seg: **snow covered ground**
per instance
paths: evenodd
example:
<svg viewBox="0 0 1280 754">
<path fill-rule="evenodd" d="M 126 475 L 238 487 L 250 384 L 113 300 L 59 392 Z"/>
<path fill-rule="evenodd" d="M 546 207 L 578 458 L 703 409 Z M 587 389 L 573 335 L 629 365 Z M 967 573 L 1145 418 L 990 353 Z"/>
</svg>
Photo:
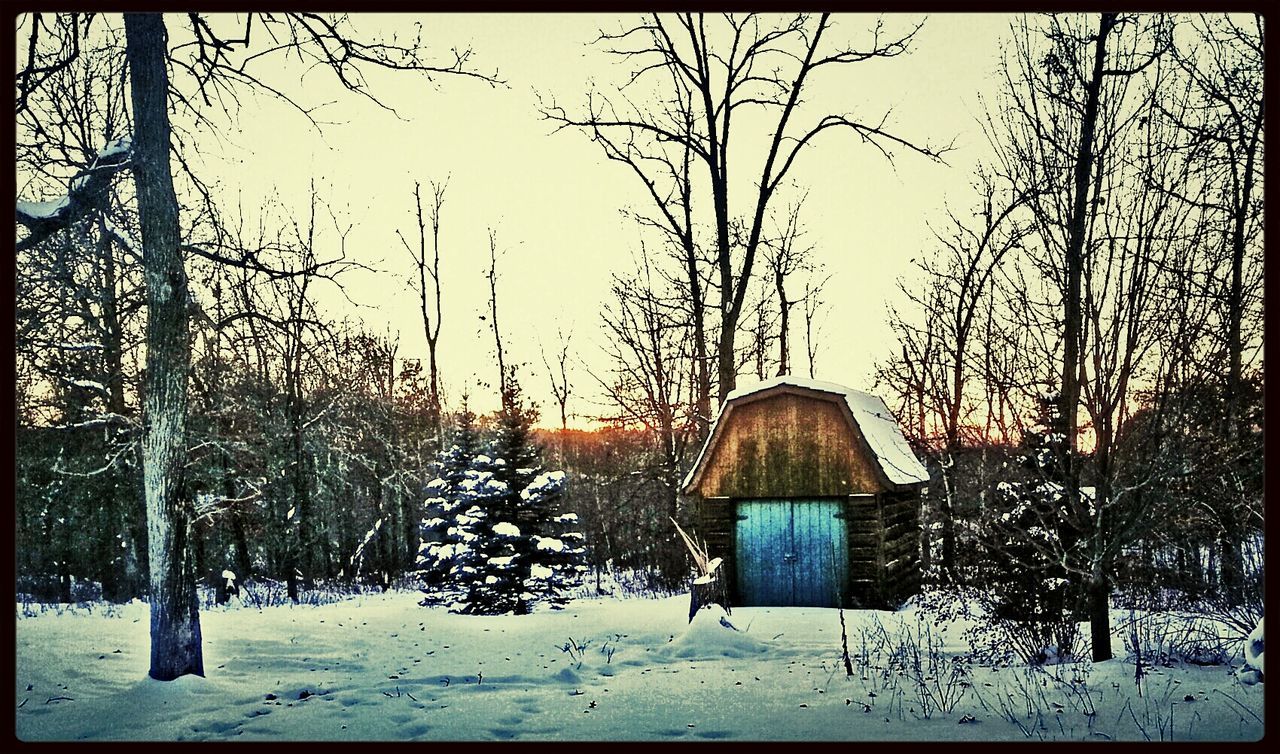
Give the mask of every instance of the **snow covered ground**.
<svg viewBox="0 0 1280 754">
<path fill-rule="evenodd" d="M 145 604 L 41 612 L 30 618 L 19 605 L 16 629 L 16 733 L 23 740 L 125 739 L 528 740 L 876 739 L 880 740 L 1103 739 L 1252 740 L 1261 737 L 1264 684 L 1244 686 L 1227 666 L 1152 668 L 1138 691 L 1133 665 L 1120 659 L 1098 665 L 981 668 L 951 658 L 966 649 L 956 626 L 940 635 L 911 608 L 902 612 L 846 611 L 854 675 L 847 678 L 841 658 L 838 612 L 819 608 L 738 608 L 727 619 L 741 631 L 724 628 L 717 608 L 705 610 L 687 626 L 688 598 L 579 600 L 558 611 L 503 617 L 464 616 L 418 606 L 416 592 L 392 592 L 318 606 L 216 608 L 201 612 L 207 678 L 187 677 L 165 684 L 148 679 L 148 610 Z M 933 632 L 943 653 L 921 656 L 920 673 L 894 637 Z M 1117 658 L 1126 656 L 1117 638 Z"/>
</svg>

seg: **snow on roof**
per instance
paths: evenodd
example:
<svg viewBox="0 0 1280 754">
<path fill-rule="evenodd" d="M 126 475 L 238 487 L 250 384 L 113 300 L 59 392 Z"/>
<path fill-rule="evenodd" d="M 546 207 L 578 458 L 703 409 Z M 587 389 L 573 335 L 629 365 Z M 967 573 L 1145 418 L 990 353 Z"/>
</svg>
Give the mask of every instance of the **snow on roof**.
<svg viewBox="0 0 1280 754">
<path fill-rule="evenodd" d="M 721 405 L 718 416 L 696 461 L 681 485 L 687 488 L 701 464 L 727 406 L 738 399 L 784 385 L 822 392 L 833 393 L 842 396 L 857 425 L 886 477 L 894 484 L 903 485 L 928 482 L 928 472 L 915 456 L 902 433 L 894 416 L 879 397 L 837 384 L 788 375 L 773 378 L 731 391 Z"/>
</svg>

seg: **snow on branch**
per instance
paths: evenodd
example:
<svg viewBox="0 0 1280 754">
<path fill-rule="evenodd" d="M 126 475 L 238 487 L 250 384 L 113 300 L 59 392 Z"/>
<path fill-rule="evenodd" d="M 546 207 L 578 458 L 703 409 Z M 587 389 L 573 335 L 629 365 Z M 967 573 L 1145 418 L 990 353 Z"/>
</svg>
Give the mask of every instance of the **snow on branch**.
<svg viewBox="0 0 1280 754">
<path fill-rule="evenodd" d="M 112 220 L 110 216 L 103 215 L 103 228 L 114 240 L 118 244 L 130 253 L 139 258 L 142 258 L 139 250 L 140 244 L 135 243 L 125 230 L 121 228 Z"/>
<path fill-rule="evenodd" d="M 65 342 L 43 341 L 29 341 L 35 346 L 43 348 L 56 349 L 66 351 L 79 351 L 104 350 L 103 344 L 92 342 Z"/>
<path fill-rule="evenodd" d="M 261 498 L 263 491 L 250 480 L 242 479 L 248 490 L 247 494 L 237 498 L 231 498 L 221 495 L 209 493 L 201 493 L 196 496 L 194 522 L 206 518 L 211 521 L 216 516 L 236 505 L 253 502 Z"/>
<path fill-rule="evenodd" d="M 90 165 L 71 179 L 67 195 L 52 200 L 35 202 L 16 201 L 16 221 L 27 229 L 28 236 L 17 244 L 17 251 L 29 249 L 58 231 L 66 228 L 92 210 L 103 206 L 112 177 L 129 165 L 132 146 L 131 137 L 124 136 L 109 143 L 101 150 Z"/>
<path fill-rule="evenodd" d="M 350 559 L 349 564 L 353 566 L 353 576 L 358 573 L 364 552 L 367 546 L 373 539 L 381 528 L 383 523 L 383 519 L 379 517 L 375 522 L 372 528 L 365 533 L 363 539 Z"/>
<path fill-rule="evenodd" d="M 126 443 L 109 456 L 105 464 L 88 472 L 80 472 L 67 469 L 62 466 L 62 455 L 56 459 L 51 469 L 53 473 L 63 476 L 70 477 L 89 478 L 100 475 L 111 469 L 123 458 L 134 450 L 133 443 Z"/>
<path fill-rule="evenodd" d="M 65 430 L 72 430 L 105 425 L 112 424 L 120 424 L 137 428 L 141 425 L 133 418 L 116 413 L 105 412 L 85 421 L 74 423 L 51 425 L 50 429 Z"/>
</svg>

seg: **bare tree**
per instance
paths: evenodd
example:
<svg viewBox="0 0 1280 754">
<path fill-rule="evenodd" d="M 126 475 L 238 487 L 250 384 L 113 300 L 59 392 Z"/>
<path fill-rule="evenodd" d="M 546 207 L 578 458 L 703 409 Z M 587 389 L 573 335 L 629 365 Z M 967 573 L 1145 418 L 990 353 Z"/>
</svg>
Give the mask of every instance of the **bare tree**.
<svg viewBox="0 0 1280 754">
<path fill-rule="evenodd" d="M 1190 92 L 1169 91 L 1160 105 L 1161 112 L 1180 130 L 1206 181 L 1215 187 L 1207 196 L 1195 195 L 1193 187 L 1176 192 L 1179 200 L 1207 213 L 1205 218 L 1218 240 L 1205 242 L 1220 253 L 1212 279 L 1217 316 L 1224 321 L 1220 350 L 1225 351 L 1227 370 L 1213 381 L 1223 383 L 1223 433 L 1229 446 L 1240 446 L 1225 455 L 1246 459 L 1253 441 L 1244 396 L 1248 391 L 1245 356 L 1261 347 L 1259 275 L 1264 143 L 1264 119 L 1261 81 L 1265 57 L 1263 18 L 1257 13 L 1250 19 L 1205 13 L 1185 23 L 1186 42 L 1173 48 L 1174 58 L 1187 80 Z M 1225 473 L 1237 481 L 1210 497 L 1219 531 L 1224 591 L 1233 599 L 1241 596 L 1243 569 L 1240 546 L 1247 533 L 1252 505 L 1240 479 L 1248 476 L 1246 460 L 1238 470 Z M 1194 98 L 1194 107 L 1184 104 L 1188 94 Z"/>
<path fill-rule="evenodd" d="M 431 230 L 431 259 L 427 258 L 426 244 L 427 240 L 419 182 L 415 182 L 414 193 L 418 231 L 418 244 L 416 250 L 409 244 L 397 228 L 396 233 L 414 261 L 418 273 L 416 288 L 420 298 L 421 313 L 428 350 L 430 377 L 430 398 L 437 443 L 443 443 L 437 354 L 442 318 L 442 293 L 440 275 L 440 216 L 448 183 L 448 179 L 442 184 L 432 181 L 430 185 L 432 196 L 428 211 Z M 429 289 L 427 279 L 428 275 L 432 281 Z"/>
<path fill-rule="evenodd" d="M 884 129 L 887 118 L 867 122 L 846 115 L 824 114 L 806 127 L 793 127 L 792 120 L 809 77 L 819 69 L 896 56 L 906 52 L 919 26 L 906 34 L 882 39 L 883 25 L 877 22 L 868 48 L 843 47 L 825 52 L 820 44 L 831 23 L 829 14 L 772 19 L 753 14 L 710 19 L 701 14 L 683 13 L 669 21 L 656 15 L 618 34 L 602 34 L 599 41 L 634 68 L 628 88 L 650 73 L 661 76 L 659 108 L 631 106 L 622 112 L 609 97 L 591 93 L 583 116 L 572 116 L 552 102 L 543 113 L 561 126 L 622 134 L 612 138 L 615 150 L 632 157 L 631 166 L 653 193 L 655 180 L 639 167 L 647 159 L 665 166 L 665 174 L 677 174 L 684 153 L 703 166 L 709 181 L 716 270 L 720 301 L 720 331 L 716 349 L 719 400 L 735 388 L 737 359 L 735 341 L 768 211 L 800 153 L 824 130 L 846 128 L 891 160 L 891 150 L 906 149 L 938 161 L 946 150 L 919 146 Z M 746 205 L 745 240 L 735 253 L 731 229 L 737 215 L 731 197 L 729 146 L 735 114 L 746 108 L 758 108 L 774 116 L 757 181 Z M 661 197 L 654 196 L 662 207 L 680 206 Z M 675 152 L 656 148 L 660 143 L 669 144 Z"/>
<path fill-rule="evenodd" d="M 17 217 L 29 232 L 20 245 L 32 245 L 78 219 L 99 202 L 110 176 L 127 166 L 133 169 L 141 231 L 148 309 L 143 451 L 151 573 L 152 678 L 169 680 L 188 673 L 203 674 L 195 580 L 189 545 L 194 510 L 183 480 L 186 450 L 187 381 L 190 364 L 188 315 L 189 293 L 183 255 L 190 252 L 215 261 L 257 266 L 253 259 L 233 260 L 208 249 L 182 244 L 171 162 L 174 132 L 169 115 L 171 108 L 205 120 L 215 101 L 224 107 L 232 106 L 240 88 L 268 92 L 295 106 L 310 119 L 310 111 L 256 75 L 257 67 L 276 54 L 295 54 L 329 68 L 346 89 L 383 105 L 368 89 L 363 72 L 377 69 L 471 76 L 496 85 L 495 79 L 468 69 L 469 52 L 454 52 L 454 61 L 442 65 L 429 62 L 420 39 L 407 44 L 362 41 L 350 32 L 346 18 L 309 14 L 251 14 L 244 17 L 243 38 L 215 32 L 209 16 L 187 14 L 191 40 L 171 46 L 165 22 L 160 14 L 125 14 L 125 43 L 134 122 L 133 140 L 119 138 L 98 154 L 98 161 L 87 175 L 70 182 L 66 197 L 51 203 L 19 203 Z M 75 14 L 58 15 L 52 28 L 43 15 L 31 14 L 26 61 L 17 74 L 19 115 L 51 74 L 65 68 L 83 54 L 82 40 L 95 16 Z M 250 50 L 250 30 L 256 18 L 275 39 L 267 51 Z M 41 34 L 57 41 L 55 54 L 41 40 Z M 185 78 L 181 83 L 170 78 L 170 67 Z"/>
<path fill-rule="evenodd" d="M 561 330 L 557 328 L 557 340 L 559 348 L 556 354 L 556 365 L 554 369 L 543 350 L 542 358 L 550 380 L 552 392 L 559 407 L 562 431 L 567 430 L 567 405 L 571 392 L 571 384 L 568 378 L 567 371 L 570 343 L 574 334 L 571 330 L 567 335 Z"/>
<path fill-rule="evenodd" d="M 785 224 L 775 230 L 775 238 L 765 238 L 761 248 L 777 300 L 779 316 L 778 333 L 778 376 L 792 373 L 790 337 L 791 323 L 790 317 L 792 308 L 813 292 L 809 289 L 799 300 L 789 297 L 786 286 L 788 278 L 800 272 L 813 276 L 817 272 L 811 256 L 815 247 L 801 243 L 804 232 L 801 227 L 799 217 L 806 194 L 787 209 Z"/>
<path fill-rule="evenodd" d="M 680 468 L 691 431 L 690 400 L 696 378 L 692 351 L 688 342 L 690 325 L 680 314 L 679 301 L 664 288 L 642 243 L 636 271 L 631 275 L 614 277 L 611 300 L 602 318 L 610 339 L 606 350 L 612 370 L 607 376 L 594 375 L 616 412 L 604 417 L 608 421 L 644 427 L 657 446 L 656 464 L 638 471 L 655 479 L 661 487 L 666 514 L 676 514 Z"/>
<path fill-rule="evenodd" d="M 823 297 L 823 292 L 827 283 L 830 279 L 830 275 L 824 275 L 820 278 L 815 274 L 806 281 L 805 292 L 802 297 L 805 334 L 805 352 L 808 370 L 808 374 L 811 379 L 816 377 L 816 358 L 819 351 L 822 322 L 817 317 L 826 310 L 826 301 Z"/>
<path fill-rule="evenodd" d="M 746 299 L 743 315 L 739 324 L 743 337 L 738 340 L 738 353 L 735 362 L 735 374 L 750 373 L 758 380 L 763 380 L 775 371 L 773 358 L 771 354 L 773 342 L 778 338 L 779 315 L 774 306 L 772 281 L 760 275 L 755 282 L 751 295 Z"/>
<path fill-rule="evenodd" d="M 136 265 L 134 218 L 125 208 L 128 188 L 122 180 L 129 152 L 106 149 L 128 131 L 128 90 L 121 33 L 111 28 L 84 43 L 84 52 L 44 73 L 19 105 L 16 134 L 20 192 L 64 195 L 49 202 L 18 202 L 17 218 L 28 234 L 16 245 L 15 335 L 16 357 L 28 375 L 37 376 L 48 388 L 31 392 L 33 404 L 57 409 L 61 416 L 52 418 L 70 463 L 55 462 L 52 469 L 69 484 L 93 486 L 95 573 L 106 599 L 125 599 L 143 593 L 135 575 L 142 557 L 136 548 L 143 532 L 129 523 L 141 500 L 142 486 L 135 472 L 141 429 L 127 396 L 136 395 L 136 374 L 127 362 L 138 339 L 142 284 Z M 53 29 L 82 28 L 81 21 L 44 16 L 19 19 L 37 38 Z"/>
<path fill-rule="evenodd" d="M 1124 107 L 1131 83 L 1165 54 L 1171 39 L 1167 19 L 1105 13 L 1098 16 L 1096 32 L 1089 31 L 1084 20 L 1054 15 L 1046 18 L 1042 28 L 1033 34 L 1027 21 L 1015 29 L 1014 52 L 1002 69 L 1007 99 L 1000 115 L 1003 131 L 995 137 L 1001 168 L 1021 190 L 1037 192 L 1030 204 L 1044 256 L 1038 262 L 1061 292 L 1061 355 L 1056 402 L 1056 433 L 1061 436 L 1056 470 L 1064 489 L 1063 509 L 1069 519 L 1083 527 L 1079 532 L 1091 545 L 1086 575 L 1094 661 L 1110 659 L 1108 562 L 1104 555 L 1105 507 L 1083 499 L 1080 490 L 1079 436 L 1078 417 L 1086 340 L 1082 287 L 1087 259 L 1099 242 L 1097 218 L 1105 200 L 1103 177 L 1114 163 L 1124 129 L 1139 116 Z M 1033 36 L 1042 36 L 1043 47 L 1032 43 Z"/>
<path fill-rule="evenodd" d="M 490 313 L 489 320 L 490 328 L 494 336 L 499 377 L 498 385 L 505 404 L 507 392 L 508 373 L 505 361 L 503 345 L 498 317 L 497 273 L 496 268 L 497 253 L 496 246 L 496 230 L 489 228 L 489 240 L 490 264 L 486 272 L 486 276 L 489 287 L 489 307 Z"/>
<path fill-rule="evenodd" d="M 1033 232 L 1029 224 L 1017 216 L 1029 196 L 1007 186 L 998 186 L 996 177 L 980 168 L 973 185 L 980 197 L 972 220 L 948 212 L 948 228 L 934 231 L 939 253 L 916 263 L 925 278 L 922 284 L 899 284 L 902 292 L 925 317 L 918 330 L 895 311 L 891 315 L 894 329 L 909 336 L 904 339 L 903 362 L 898 373 L 906 376 L 905 386 L 915 391 L 918 430 L 920 441 L 933 440 L 927 446 L 939 465 L 942 489 L 938 497 L 942 539 L 941 572 L 947 579 L 956 577 L 956 539 L 954 513 L 957 491 L 957 463 L 964 446 L 986 444 L 988 437 L 964 437 L 967 423 L 980 404 L 970 388 L 970 375 L 975 372 L 975 335 L 1001 261 Z M 924 426 L 924 413 L 934 418 L 936 426 L 927 431 Z M 920 346 L 913 353 L 906 348 L 913 344 Z"/>
<path fill-rule="evenodd" d="M 195 573 L 188 544 L 193 517 L 193 504 L 183 486 L 186 451 L 187 374 L 190 361 L 188 335 L 187 278 L 179 245 L 178 207 L 169 161 L 170 152 L 164 20 L 157 14 L 125 14 L 125 24 L 134 119 L 133 166 L 144 254 L 148 311 L 143 453 L 148 515 L 151 621 L 151 678 L 168 681 L 186 674 L 204 675 Z"/>
<path fill-rule="evenodd" d="M 1210 169 L 1224 177 L 1226 190 L 1219 203 L 1224 219 L 1224 245 L 1229 253 L 1229 282 L 1226 293 L 1228 370 L 1226 376 L 1227 415 L 1226 424 L 1230 439 L 1239 436 L 1241 424 L 1239 401 L 1245 346 L 1243 331 L 1246 306 L 1245 256 L 1260 225 L 1264 111 L 1261 79 L 1265 57 L 1263 15 L 1254 13 L 1251 24 L 1241 24 L 1228 15 L 1204 15 L 1191 20 L 1191 49 L 1174 48 L 1175 59 L 1189 77 L 1195 91 L 1208 106 L 1194 110 L 1198 118 L 1184 111 L 1170 113 L 1180 127 L 1189 133 L 1194 145 L 1206 151 Z"/>
<path fill-rule="evenodd" d="M 656 230 L 664 237 L 679 268 L 679 286 L 684 290 L 691 325 L 696 372 L 695 414 L 699 439 L 705 439 L 711 422 L 711 359 L 707 352 L 710 336 L 707 320 L 708 297 L 710 285 L 707 259 L 701 249 L 695 213 L 695 155 L 691 145 L 695 126 L 692 93 L 680 74 L 673 68 L 669 70 L 674 99 L 659 106 L 664 120 L 690 139 L 685 143 L 676 145 L 632 129 L 613 129 L 594 126 L 590 128 L 591 139 L 601 147 L 606 157 L 627 167 L 643 185 L 652 203 L 650 211 L 628 210 L 624 212 L 642 227 Z M 563 112 L 553 103 L 543 107 L 543 115 L 564 127 Z M 596 42 L 609 43 L 610 36 L 602 33 Z"/>
</svg>

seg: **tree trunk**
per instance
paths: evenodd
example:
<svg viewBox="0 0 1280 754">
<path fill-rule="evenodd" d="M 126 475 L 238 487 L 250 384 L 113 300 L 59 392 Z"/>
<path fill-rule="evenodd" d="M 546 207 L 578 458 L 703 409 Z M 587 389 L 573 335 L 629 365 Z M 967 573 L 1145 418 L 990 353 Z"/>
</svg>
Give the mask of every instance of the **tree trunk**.
<svg viewBox="0 0 1280 754">
<path fill-rule="evenodd" d="M 1064 349 L 1061 373 L 1062 384 L 1058 407 L 1061 430 L 1065 440 L 1061 454 L 1060 468 L 1068 510 L 1073 513 L 1080 508 L 1079 467 L 1076 461 L 1077 437 L 1077 409 L 1079 402 L 1083 315 L 1081 303 L 1081 289 L 1090 179 L 1095 165 L 1094 141 L 1106 52 L 1107 37 L 1116 22 L 1116 14 L 1103 13 L 1100 17 L 1091 75 L 1085 87 L 1086 97 L 1073 178 L 1074 182 L 1065 261 L 1066 287 L 1064 294 L 1063 333 Z M 1090 620 L 1094 662 L 1111 659 L 1109 632 L 1108 592 L 1105 575 L 1096 566 L 1088 584 Z"/>
<path fill-rule="evenodd" d="M 955 575 L 956 541 L 955 532 L 953 498 L 955 494 L 952 475 L 954 469 L 955 455 L 949 451 L 942 471 L 943 493 L 940 503 L 940 509 L 942 528 L 941 574 L 944 579 L 953 579 Z"/>
<path fill-rule="evenodd" d="M 233 548 L 237 582 L 241 583 L 251 575 L 251 560 L 243 520 L 243 514 L 237 505 L 230 513 L 230 521 L 232 530 Z"/>
<path fill-rule="evenodd" d="M 64 522 L 59 526 L 60 534 L 60 551 L 58 563 L 59 602 L 66 604 L 73 602 L 72 587 L 72 575 L 70 569 L 70 558 L 73 551 L 72 528 L 69 515 L 70 511 L 64 508 Z"/>
<path fill-rule="evenodd" d="M 1238 604 L 1243 593 L 1244 573 L 1243 558 L 1241 549 L 1242 532 L 1228 516 L 1222 521 L 1224 529 L 1219 539 L 1221 584 L 1222 594 L 1230 604 Z"/>
<path fill-rule="evenodd" d="M 1109 625 L 1109 602 L 1110 586 L 1105 576 L 1095 573 L 1088 583 L 1090 635 L 1091 633 L 1092 661 L 1099 662 L 1112 659 L 1111 636 Z"/>
<path fill-rule="evenodd" d="M 785 376 L 790 373 L 789 328 L 789 314 L 792 303 L 788 301 L 785 289 L 785 281 L 783 275 L 775 274 L 775 285 L 778 295 L 780 310 L 779 357 L 778 376 Z"/>
<path fill-rule="evenodd" d="M 1080 389 L 1077 373 L 1079 369 L 1082 327 L 1081 287 L 1090 177 L 1094 166 L 1094 139 L 1104 67 L 1107 37 L 1115 22 L 1115 14 L 1103 13 L 1100 19 L 1091 77 L 1085 86 L 1086 98 L 1073 177 L 1074 184 L 1065 263 L 1066 271 L 1066 289 L 1064 293 L 1064 351 L 1061 373 L 1062 388 L 1059 398 L 1059 420 L 1066 439 L 1061 468 L 1065 476 L 1068 504 L 1073 505 L 1078 502 L 1075 455 L 1077 444 L 1077 410 Z"/>
<path fill-rule="evenodd" d="M 737 318 L 722 309 L 721 328 L 718 344 L 717 355 L 718 379 L 718 402 L 722 407 L 728 395 L 736 386 L 736 361 L 734 353 L 735 333 L 737 326 Z"/>
<path fill-rule="evenodd" d="M 151 661 L 149 675 L 158 680 L 171 680 L 186 674 L 204 675 L 195 573 L 189 546 L 193 507 L 184 490 L 184 466 L 186 458 L 187 381 L 190 361 L 188 333 L 188 283 L 179 247 L 178 207 L 170 167 L 170 127 L 168 118 L 167 33 L 160 13 L 124 15 L 132 103 L 134 115 L 133 166 L 143 249 L 147 304 L 143 455 L 149 544 Z"/>
<path fill-rule="evenodd" d="M 437 356 L 437 339 L 429 339 L 428 343 L 430 376 L 429 409 L 430 414 L 429 419 L 436 450 L 442 449 L 444 440 L 442 410 L 439 391 L 439 378 Z"/>
<path fill-rule="evenodd" d="M 125 404 L 122 358 L 122 338 L 116 294 L 116 272 L 112 240 L 105 227 L 105 221 L 100 221 L 98 250 L 102 273 L 101 290 L 103 340 L 103 382 L 108 390 L 107 411 L 121 417 L 125 412 Z M 114 602 L 122 602 L 128 599 L 126 584 L 128 580 L 124 570 L 125 559 L 121 544 L 128 546 L 125 536 L 126 524 L 121 497 L 125 492 L 119 485 L 119 471 L 112 470 L 103 498 L 104 518 L 101 533 L 105 557 L 100 565 L 103 599 Z"/>
<path fill-rule="evenodd" d="M 306 447 L 304 443 L 300 403 L 294 403 L 291 431 L 293 462 L 293 487 L 296 516 L 298 520 L 298 549 L 297 568 L 305 586 L 309 589 L 314 574 L 313 561 L 313 526 L 309 490 Z"/>
<path fill-rule="evenodd" d="M 1242 325 L 1244 311 L 1243 288 L 1243 270 L 1246 244 L 1245 232 L 1255 181 L 1255 164 L 1258 146 L 1257 135 L 1262 123 L 1260 119 L 1253 124 L 1254 132 L 1248 144 L 1242 186 L 1238 193 L 1239 197 L 1233 209 L 1231 241 L 1231 277 L 1228 300 L 1228 336 L 1229 368 L 1227 382 L 1227 436 L 1233 442 L 1240 436 L 1242 427 L 1240 404 L 1242 377 L 1242 356 L 1243 352 Z"/>
<path fill-rule="evenodd" d="M 487 274 L 490 291 L 490 296 L 489 300 L 491 316 L 491 324 L 495 339 L 497 362 L 499 373 L 499 379 L 498 384 L 503 408 L 508 408 L 507 383 L 508 375 L 505 364 L 503 346 L 499 329 L 496 287 L 496 236 L 490 229 L 490 258 L 491 264 Z"/>
<path fill-rule="evenodd" d="M 107 490 L 103 497 L 102 504 L 97 523 L 99 531 L 97 566 L 102 590 L 102 600 L 109 602 L 124 602 L 121 571 L 123 559 L 120 555 L 120 548 L 117 539 L 118 528 L 116 524 L 119 519 L 114 490 Z"/>
<path fill-rule="evenodd" d="M 706 350 L 705 311 L 701 282 L 698 274 L 695 250 L 691 237 L 685 239 L 685 267 L 690 289 L 692 309 L 691 314 L 692 318 L 694 355 L 696 376 L 694 404 L 695 412 L 695 431 L 700 444 L 709 435 L 711 379 L 709 359 Z"/>
</svg>

